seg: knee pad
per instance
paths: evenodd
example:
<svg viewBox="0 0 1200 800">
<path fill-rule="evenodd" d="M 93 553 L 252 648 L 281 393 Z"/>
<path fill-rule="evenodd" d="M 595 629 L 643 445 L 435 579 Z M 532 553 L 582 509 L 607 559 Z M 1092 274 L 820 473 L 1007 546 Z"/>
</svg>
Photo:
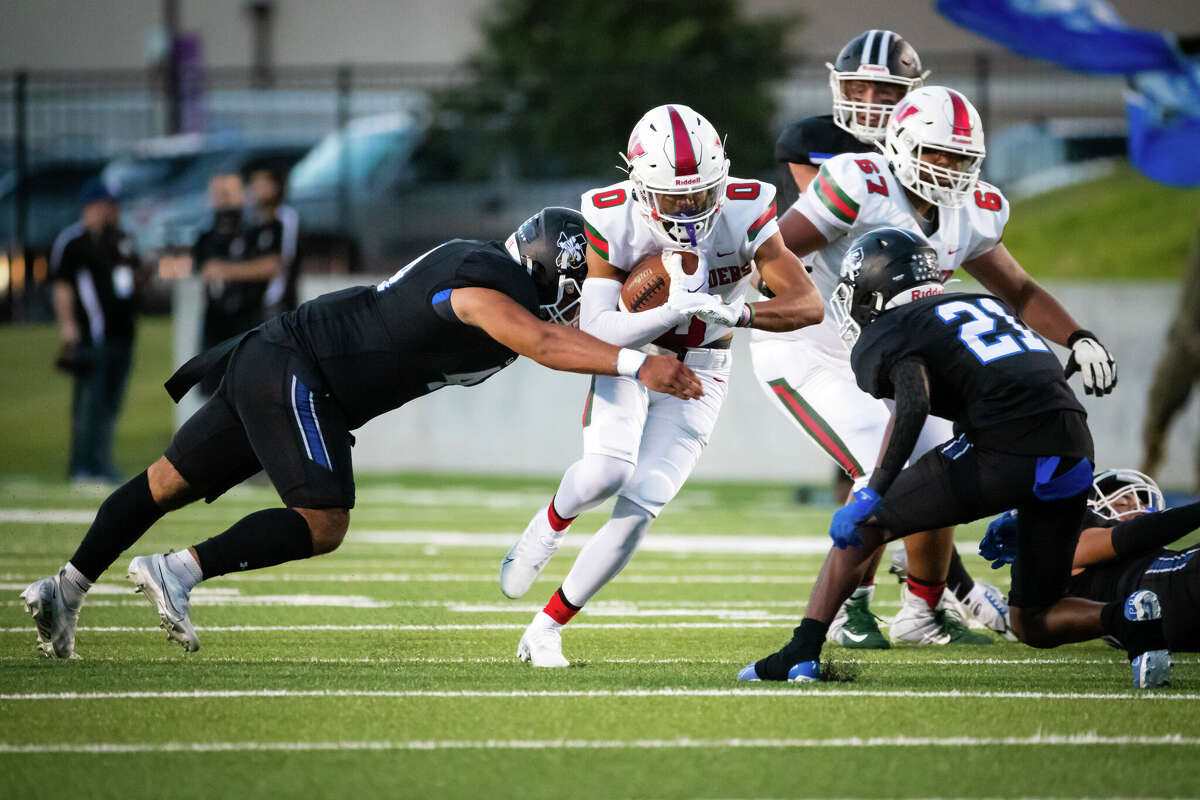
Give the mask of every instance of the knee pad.
<svg viewBox="0 0 1200 800">
<path fill-rule="evenodd" d="M 634 473 L 635 467 L 633 463 L 614 457 L 596 454 L 586 454 L 567 471 L 560 483 L 555 499 L 556 510 L 565 516 L 572 517 L 599 504 L 620 491 Z"/>
</svg>

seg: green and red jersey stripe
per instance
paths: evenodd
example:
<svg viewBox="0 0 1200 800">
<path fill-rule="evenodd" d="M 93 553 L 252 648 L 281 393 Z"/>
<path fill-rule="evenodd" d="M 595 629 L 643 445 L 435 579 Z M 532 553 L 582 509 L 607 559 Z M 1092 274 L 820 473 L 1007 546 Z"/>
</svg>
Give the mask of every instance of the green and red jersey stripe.
<svg viewBox="0 0 1200 800">
<path fill-rule="evenodd" d="M 596 252 L 606 260 L 609 258 L 609 246 L 607 240 L 593 227 L 585 221 L 585 234 L 589 243 Z"/>
<path fill-rule="evenodd" d="M 850 477 L 856 479 L 863 476 L 864 471 L 841 439 L 825 421 L 782 377 L 767 383 L 788 411 L 816 443 L 835 460 Z"/>
<path fill-rule="evenodd" d="M 861 206 L 842 190 L 829 174 L 828 170 L 823 165 L 818 174 L 818 196 L 829 211 L 836 217 L 847 224 L 853 224 L 858 215 Z"/>
<path fill-rule="evenodd" d="M 591 415 L 595 390 L 595 376 L 592 376 L 588 395 L 586 399 L 582 417 L 582 427 L 586 428 L 590 425 L 591 419 Z"/>
<path fill-rule="evenodd" d="M 748 241 L 753 241 L 759 233 L 771 220 L 775 218 L 777 206 L 773 201 L 769 208 L 758 218 L 754 221 L 747 231 Z"/>
</svg>

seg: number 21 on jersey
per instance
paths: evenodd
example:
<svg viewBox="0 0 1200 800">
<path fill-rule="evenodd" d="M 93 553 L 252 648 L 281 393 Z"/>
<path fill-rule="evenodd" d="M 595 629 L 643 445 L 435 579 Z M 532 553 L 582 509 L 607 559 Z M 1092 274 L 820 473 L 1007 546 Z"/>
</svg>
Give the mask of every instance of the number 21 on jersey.
<svg viewBox="0 0 1200 800">
<path fill-rule="evenodd" d="M 984 297 L 973 301 L 955 300 L 938 305 L 935 311 L 940 320 L 947 324 L 960 323 L 959 338 L 983 365 L 999 359 L 1026 352 L 1050 352 L 1049 348 L 1041 338 L 1015 318 L 996 300 Z M 1003 323 L 998 332 L 998 323 Z"/>
</svg>

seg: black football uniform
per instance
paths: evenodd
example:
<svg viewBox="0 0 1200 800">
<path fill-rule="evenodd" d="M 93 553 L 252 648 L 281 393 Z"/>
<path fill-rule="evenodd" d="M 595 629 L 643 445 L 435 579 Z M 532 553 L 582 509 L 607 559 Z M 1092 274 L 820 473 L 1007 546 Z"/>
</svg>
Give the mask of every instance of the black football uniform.
<svg viewBox="0 0 1200 800">
<path fill-rule="evenodd" d="M 454 240 L 434 249 L 377 286 L 355 287 L 321 296 L 185 363 L 166 386 L 176 400 L 207 371 L 224 370 L 218 392 L 180 428 L 165 455 L 189 483 L 203 491 L 210 501 L 263 468 L 288 506 L 310 508 L 351 508 L 354 502 L 350 431 L 374 417 L 446 385 L 475 385 L 514 361 L 517 355 L 477 328 L 460 322 L 449 303 L 453 289 L 477 286 L 502 292 L 535 315 L 539 308 L 534 280 L 497 242 Z"/>
<path fill-rule="evenodd" d="M 929 374 L 930 414 L 954 420 L 956 438 L 934 449 L 899 474 L 883 497 L 875 516 L 898 536 L 973 521 L 1014 507 L 1019 510 L 1019 556 L 1013 567 L 1010 602 L 1017 607 L 1038 608 L 1053 604 L 1064 592 L 1092 478 L 1093 446 L 1084 411 L 1063 377 L 1062 367 L 1046 343 L 1017 319 L 1015 313 L 996 298 L 985 294 L 947 294 L 920 299 L 888 311 L 864 328 L 850 358 L 860 388 L 877 398 L 894 398 L 890 377 L 893 367 L 910 356 L 922 359 Z"/>
<path fill-rule="evenodd" d="M 784 166 L 784 178 L 780 195 L 783 199 L 785 207 L 794 203 L 800 193 L 786 164 L 792 163 L 818 167 L 827 160 L 843 153 L 876 152 L 877 148 L 860 140 L 834 123 L 832 113 L 807 118 L 791 124 L 784 128 L 775 144 L 775 160 Z"/>
<path fill-rule="evenodd" d="M 1146 552 L 1133 553 L 1084 568 L 1069 580 L 1067 594 L 1104 602 L 1123 600 L 1137 590 L 1144 589 L 1155 591 L 1163 611 L 1164 630 L 1170 650 L 1178 652 L 1200 652 L 1200 544 L 1180 550 L 1158 547 Z M 1081 528 L 1110 528 L 1120 525 L 1118 521 L 1105 519 L 1089 511 Z"/>
<path fill-rule="evenodd" d="M 297 213 L 289 206 L 280 206 L 276 211 L 276 216 L 269 220 L 248 226 L 244 234 L 245 250 L 242 258 L 248 262 L 269 255 L 278 255 L 281 262 L 280 274 L 267 283 L 261 299 L 261 311 L 263 319 L 296 307 L 296 296 L 298 276 L 297 244 L 299 231 Z"/>
</svg>

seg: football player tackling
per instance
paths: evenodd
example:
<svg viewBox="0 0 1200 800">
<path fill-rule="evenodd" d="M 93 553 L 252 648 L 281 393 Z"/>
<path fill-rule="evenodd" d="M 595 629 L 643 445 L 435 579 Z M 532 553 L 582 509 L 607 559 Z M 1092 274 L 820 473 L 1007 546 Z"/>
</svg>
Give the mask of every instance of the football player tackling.
<svg viewBox="0 0 1200 800">
<path fill-rule="evenodd" d="M 585 544 L 565 580 L 521 636 L 517 655 L 537 667 L 565 667 L 560 631 L 576 612 L 626 565 L 652 521 L 681 488 L 708 441 L 727 391 L 733 327 L 790 330 L 822 320 L 822 301 L 798 259 L 785 246 L 776 226 L 774 188 L 763 182 L 730 177 L 722 140 L 708 120 L 684 105 L 664 105 L 648 111 L 633 129 L 625 154 L 630 179 L 582 195 L 589 247 L 580 328 L 612 344 L 674 355 L 695 370 L 705 388 L 702 399 L 682 402 L 622 378 L 597 377 L 585 403 L 582 458 L 569 467 L 549 504 L 537 512 L 501 564 L 500 589 L 512 599 L 524 595 L 558 547 L 571 522 L 581 513 L 617 494 L 616 505 L 608 522 Z M 698 257 L 699 267 L 692 276 L 681 273 L 679 253 L 663 255 L 673 275 L 667 304 L 634 314 L 618 310 L 618 299 L 627 274 L 647 255 L 666 251 L 686 251 Z M 742 298 L 748 286 L 751 260 L 775 290 L 775 299 L 747 305 Z"/>
<path fill-rule="evenodd" d="M 1062 368 L 1047 344 L 998 298 L 987 294 L 944 293 L 936 250 L 909 230 L 883 228 L 856 238 L 848 247 L 831 307 L 840 333 L 852 346 L 851 365 L 859 387 L 872 396 L 895 401 L 891 422 L 868 486 L 854 493 L 854 501 L 835 512 L 829 529 L 834 545 L 819 574 L 802 621 L 787 646 L 739 672 L 739 680 L 820 680 L 819 657 L 826 631 L 837 610 L 858 583 L 860 572 L 883 543 L 920 531 L 964 523 L 1016 506 L 1018 551 L 1012 568 L 1011 623 L 1019 641 L 1043 648 L 1110 635 L 1124 644 L 1132 663 L 1135 688 L 1154 688 L 1169 681 L 1170 662 L 1158 600 L 1152 591 L 1139 591 L 1109 604 L 1065 596 L 1076 540 L 1092 484 L 1093 445 L 1084 410 L 1065 381 Z M 954 422 L 960 434 L 907 466 L 930 412 Z"/>
<path fill-rule="evenodd" d="M 334 551 L 346 534 L 354 498 L 350 432 L 372 418 L 447 385 L 474 386 L 524 355 L 554 369 L 628 376 L 630 382 L 684 401 L 701 397 L 700 380 L 676 359 L 617 348 L 571 328 L 578 305 L 577 283 L 584 274 L 583 219 L 573 209 L 547 208 L 525 222 L 505 243 L 455 239 L 429 251 L 377 286 L 356 287 L 324 295 L 206 352 L 184 365 L 166 385 L 175 400 L 203 378 L 215 372 L 222 376 L 218 390 L 176 433 L 164 456 L 105 499 L 81 544 L 57 575 L 34 582 L 21 596 L 37 625 L 39 647 L 48 657 L 74 658 L 76 622 L 85 594 L 95 580 L 165 514 L 204 497 L 209 502 L 261 470 L 266 472 L 286 506 L 256 511 L 222 533 L 183 551 L 133 558 L 128 576 L 156 607 L 169 639 L 194 652 L 200 644 L 189 614 L 189 592 L 200 581 L 231 572 L 262 568 Z"/>
</svg>

